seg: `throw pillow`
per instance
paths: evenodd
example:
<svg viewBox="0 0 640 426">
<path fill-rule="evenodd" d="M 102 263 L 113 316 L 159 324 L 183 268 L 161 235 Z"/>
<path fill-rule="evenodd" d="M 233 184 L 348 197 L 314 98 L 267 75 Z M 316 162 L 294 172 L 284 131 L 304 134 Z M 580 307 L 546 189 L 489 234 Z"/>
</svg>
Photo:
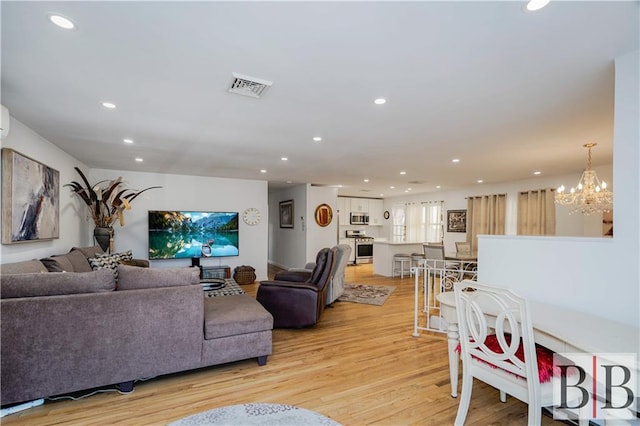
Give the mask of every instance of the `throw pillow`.
<svg viewBox="0 0 640 426">
<path fill-rule="evenodd" d="M 170 269 L 163 269 L 143 268 L 121 264 L 118 266 L 119 274 L 117 290 L 128 290 L 189 285 L 199 284 L 199 276 L 200 272 L 199 268 L 194 267 L 190 267 Z"/>
<path fill-rule="evenodd" d="M 0 286 L 0 298 L 13 298 L 62 295 L 84 293 L 109 292 L 115 290 L 115 281 L 111 272 L 107 270 L 99 270 L 99 271 L 79 273 L 69 272 L 32 273 L 16 274 L 2 274 L 2 286 Z"/>
<path fill-rule="evenodd" d="M 87 258 L 95 257 L 99 254 L 103 254 L 104 252 L 100 246 L 98 245 L 94 245 L 96 246 L 82 247 L 74 247 L 70 250 L 73 251 L 79 251 Z"/>
<path fill-rule="evenodd" d="M 44 264 L 49 272 L 74 272 L 73 266 L 69 260 L 63 255 L 55 255 L 50 257 L 39 260 Z"/>
<path fill-rule="evenodd" d="M 98 254 L 94 257 L 88 259 L 89 263 L 93 270 L 105 269 L 109 269 L 112 271 L 115 281 L 118 282 L 118 265 L 121 260 L 133 260 L 132 252 L 133 251 L 129 250 L 121 253 L 105 254 Z"/>
</svg>

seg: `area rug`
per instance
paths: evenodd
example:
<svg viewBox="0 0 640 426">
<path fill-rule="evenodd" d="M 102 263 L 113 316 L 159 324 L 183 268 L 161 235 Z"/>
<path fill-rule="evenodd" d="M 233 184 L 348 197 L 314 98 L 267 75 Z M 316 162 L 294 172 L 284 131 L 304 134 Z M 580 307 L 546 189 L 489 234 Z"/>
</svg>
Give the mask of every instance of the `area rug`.
<svg viewBox="0 0 640 426">
<path fill-rule="evenodd" d="M 226 278 L 225 281 L 225 285 L 223 288 L 215 290 L 210 290 L 204 291 L 206 297 L 213 297 L 233 295 L 244 294 L 244 290 L 237 284 L 233 278 Z"/>
<path fill-rule="evenodd" d="M 345 284 L 344 293 L 337 300 L 342 301 L 376 305 L 380 306 L 383 305 L 395 288 L 394 286 L 377 286 L 362 284 Z"/>
<path fill-rule="evenodd" d="M 315 412 L 289 405 L 262 403 L 247 404 L 228 406 L 207 411 L 187 417 L 171 423 L 167 426 L 204 426 L 209 425 L 222 426 L 227 425 L 231 426 L 246 425 L 285 425 L 298 426 L 307 425 L 340 426 L 340 424 L 327 417 Z"/>
</svg>

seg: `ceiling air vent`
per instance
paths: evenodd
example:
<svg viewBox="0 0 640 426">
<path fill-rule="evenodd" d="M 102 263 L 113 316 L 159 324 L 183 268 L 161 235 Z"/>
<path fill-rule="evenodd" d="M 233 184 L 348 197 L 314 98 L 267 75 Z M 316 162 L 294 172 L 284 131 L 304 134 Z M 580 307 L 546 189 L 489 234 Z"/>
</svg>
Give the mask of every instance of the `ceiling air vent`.
<svg viewBox="0 0 640 426">
<path fill-rule="evenodd" d="M 273 84 L 272 82 L 264 80 L 235 73 L 232 73 L 234 78 L 229 89 L 230 92 L 255 98 L 259 98 L 263 95 L 267 88 Z"/>
</svg>

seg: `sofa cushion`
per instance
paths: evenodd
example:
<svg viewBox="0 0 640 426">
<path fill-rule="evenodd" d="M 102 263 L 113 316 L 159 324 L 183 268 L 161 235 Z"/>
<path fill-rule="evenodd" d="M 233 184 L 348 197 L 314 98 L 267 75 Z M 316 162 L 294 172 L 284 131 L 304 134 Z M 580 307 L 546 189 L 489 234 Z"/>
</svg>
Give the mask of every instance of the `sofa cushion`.
<svg viewBox="0 0 640 426">
<path fill-rule="evenodd" d="M 48 272 L 46 267 L 40 260 L 34 259 L 35 260 L 24 261 L 12 263 L 8 263 L 0 265 L 0 270 L 2 274 L 11 274 L 34 273 L 43 273 Z"/>
<path fill-rule="evenodd" d="M 49 272 L 91 272 L 92 269 L 87 259 L 81 251 L 73 250 L 68 253 L 63 255 L 56 255 L 46 258 L 40 260 L 44 264 Z"/>
<path fill-rule="evenodd" d="M 63 255 L 55 255 L 47 258 L 40 259 L 41 261 L 46 267 L 49 272 L 74 272 L 73 266 L 69 260 Z"/>
<path fill-rule="evenodd" d="M 273 329 L 273 317 L 262 305 L 253 298 L 247 295 L 232 295 L 221 297 L 204 297 L 205 337 L 206 340 L 228 336 L 232 336 Z"/>
<path fill-rule="evenodd" d="M 168 269 L 141 268 L 139 267 L 120 264 L 118 267 L 118 282 L 117 286 L 118 290 L 127 290 L 190 285 L 199 284 L 199 268 L 191 267 Z"/>
<path fill-rule="evenodd" d="M 97 257 L 95 256 L 98 254 L 104 254 L 104 252 L 100 246 L 98 245 L 94 245 L 96 246 L 80 247 L 74 247 L 70 250 L 73 251 L 79 251 L 87 258 Z"/>
<path fill-rule="evenodd" d="M 129 250 L 124 252 L 109 254 L 98 254 L 94 257 L 89 258 L 88 261 L 91 266 L 92 270 L 106 269 L 110 269 L 112 272 L 117 283 L 118 280 L 118 266 L 121 261 L 128 261 L 133 259 L 132 252 L 133 251 Z"/>
<path fill-rule="evenodd" d="M 0 298 L 12 298 L 59 295 L 83 293 L 107 292 L 115 290 L 115 281 L 111 272 L 107 270 L 101 270 L 97 271 L 77 273 L 72 272 L 27 273 L 21 274 L 3 274 L 0 289 Z"/>
</svg>

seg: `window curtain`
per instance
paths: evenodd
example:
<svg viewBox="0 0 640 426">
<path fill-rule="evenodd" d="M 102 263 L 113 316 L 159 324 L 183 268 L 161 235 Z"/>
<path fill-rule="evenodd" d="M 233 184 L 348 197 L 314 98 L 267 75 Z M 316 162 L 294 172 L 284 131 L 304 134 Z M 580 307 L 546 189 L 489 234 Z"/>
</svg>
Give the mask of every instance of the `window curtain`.
<svg viewBox="0 0 640 426">
<path fill-rule="evenodd" d="M 424 213 L 424 241 L 429 242 L 443 242 L 444 221 L 443 217 L 444 201 L 431 201 L 429 202 L 421 202 Z"/>
<path fill-rule="evenodd" d="M 555 235 L 555 214 L 554 189 L 540 189 L 531 191 L 519 192 L 518 199 L 517 235 Z"/>
<path fill-rule="evenodd" d="M 408 203 L 401 205 L 394 205 L 392 209 L 393 221 L 392 238 L 407 241 L 418 241 L 441 242 L 443 235 L 443 201 L 438 201 L 434 202 Z"/>
<path fill-rule="evenodd" d="M 424 235 L 424 215 L 423 210 L 420 205 L 413 203 L 407 203 L 406 206 L 406 241 L 418 241 L 422 240 L 421 236 Z"/>
<path fill-rule="evenodd" d="M 477 250 L 477 236 L 481 234 L 498 235 L 505 235 L 506 194 L 495 194 L 491 195 L 468 197 L 467 202 L 467 240 L 471 245 L 472 252 Z"/>
<path fill-rule="evenodd" d="M 405 220 L 406 213 L 404 204 L 394 204 L 392 207 L 392 221 L 391 240 L 404 240 L 406 231 Z"/>
</svg>

